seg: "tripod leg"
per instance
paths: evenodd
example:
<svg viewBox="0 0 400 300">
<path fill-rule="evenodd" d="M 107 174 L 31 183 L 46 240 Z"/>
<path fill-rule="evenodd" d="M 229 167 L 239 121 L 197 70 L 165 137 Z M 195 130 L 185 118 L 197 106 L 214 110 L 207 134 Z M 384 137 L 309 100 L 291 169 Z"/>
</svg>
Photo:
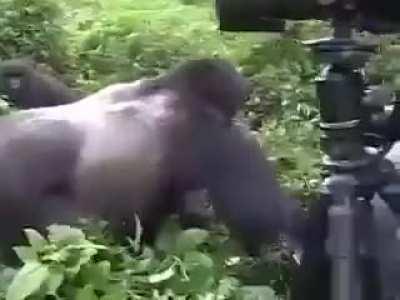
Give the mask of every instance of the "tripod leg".
<svg viewBox="0 0 400 300">
<path fill-rule="evenodd" d="M 328 211 L 333 202 L 331 197 L 322 195 L 320 200 L 313 203 L 310 207 L 303 243 L 303 258 L 300 266 L 296 271 L 291 287 L 291 300 L 328 300 L 332 299 L 331 294 L 332 263 L 326 249 L 326 242 L 328 235 Z M 362 300 L 377 300 L 381 299 L 379 271 L 378 261 L 370 256 L 363 256 L 359 263 L 362 286 Z M 358 219 L 357 226 L 362 233 L 363 237 L 372 234 L 369 230 L 372 226 L 372 210 L 362 203 Z"/>
<path fill-rule="evenodd" d="M 376 238 L 377 237 L 375 227 L 376 227 L 376 223 L 374 219 L 374 207 L 367 201 L 358 202 L 359 205 L 357 221 L 357 230 L 361 239 L 360 263 L 361 285 L 362 295 L 361 299 L 370 300 L 378 300 L 382 299 L 381 288 L 380 268 L 378 259 L 376 255 L 377 251 L 377 246 L 378 244 Z"/>
<path fill-rule="evenodd" d="M 321 197 L 320 201 L 315 201 L 310 208 L 304 236 L 303 249 L 303 256 L 301 265 L 295 274 L 291 289 L 291 300 L 319 300 L 323 299 L 330 300 L 331 264 L 325 248 L 325 243 L 327 236 L 327 231 L 328 209 L 332 202 L 330 197 Z"/>
</svg>

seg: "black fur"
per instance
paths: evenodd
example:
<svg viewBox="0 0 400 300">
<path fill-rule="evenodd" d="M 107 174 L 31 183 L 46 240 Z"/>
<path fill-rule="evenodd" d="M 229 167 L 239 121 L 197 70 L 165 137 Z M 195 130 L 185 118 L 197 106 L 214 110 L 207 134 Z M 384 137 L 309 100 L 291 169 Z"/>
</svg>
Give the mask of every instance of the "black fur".
<svg viewBox="0 0 400 300">
<path fill-rule="evenodd" d="M 247 94 L 247 82 L 228 63 L 218 60 L 198 60 L 184 64 L 165 76 L 131 83 L 112 85 L 76 103 L 54 107 L 21 111 L 0 119 L 0 233 L 0 239 L 3 243 L 14 242 L 23 226 L 43 226 L 55 221 L 67 221 L 77 216 L 93 216 L 105 218 L 120 232 L 133 233 L 133 213 L 138 214 L 148 235 L 156 231 L 163 218 L 170 213 L 185 210 L 185 197 L 193 191 L 206 190 L 218 217 L 223 220 L 254 249 L 262 242 L 274 240 L 279 232 L 287 232 L 292 230 L 291 221 L 299 210 L 296 203 L 281 192 L 274 173 L 258 143 L 247 128 L 232 121 L 233 112 L 239 108 Z"/>
<path fill-rule="evenodd" d="M 9 102 L 17 108 L 23 109 L 54 106 L 73 102 L 83 97 L 83 94 L 68 87 L 62 82 L 55 77 L 37 68 L 35 63 L 28 59 L 13 59 L 0 62 L 0 95 L 6 96 Z"/>
</svg>

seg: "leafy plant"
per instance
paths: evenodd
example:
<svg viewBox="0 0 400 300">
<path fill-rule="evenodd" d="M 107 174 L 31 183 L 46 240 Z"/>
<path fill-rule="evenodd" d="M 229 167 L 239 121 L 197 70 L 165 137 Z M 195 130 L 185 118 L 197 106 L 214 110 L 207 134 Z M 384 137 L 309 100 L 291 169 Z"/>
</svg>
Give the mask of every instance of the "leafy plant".
<svg viewBox="0 0 400 300">
<path fill-rule="evenodd" d="M 5 268 L 0 274 L 1 283 L 0 290 L 0 297 L 7 300 L 44 299 L 50 296 L 56 299 L 183 299 L 259 299 L 259 294 L 266 299 L 274 299 L 274 293 L 270 286 L 242 286 L 237 276 L 239 268 L 250 260 L 240 256 L 240 249 L 221 231 L 211 232 L 195 228 L 186 230 L 180 229 L 176 222 L 170 220 L 158 237 L 154 248 L 140 247 L 140 238 L 129 240 L 128 245 L 119 244 L 106 232 L 104 223 L 95 225 L 85 222 L 84 230 L 64 225 L 53 225 L 48 228 L 48 234 L 46 238 L 34 230 L 26 228 L 25 232 L 29 245 L 14 248 L 23 265 L 19 270 Z"/>
<path fill-rule="evenodd" d="M 40 61 L 46 61 L 54 68 L 59 71 L 65 70 L 65 63 L 68 56 L 66 44 L 66 32 L 62 27 L 59 21 L 62 14 L 61 8 L 56 1 L 50 0 L 1 0 L 0 21 L 0 58 L 9 58 L 19 56 L 33 56 Z"/>
<path fill-rule="evenodd" d="M 317 198 L 317 190 L 320 183 L 320 170 L 321 158 L 319 132 L 317 128 L 318 117 L 316 120 L 277 120 L 267 123 L 263 130 L 262 141 L 270 151 L 272 160 L 276 163 L 282 184 L 293 194 L 304 199 Z"/>
</svg>

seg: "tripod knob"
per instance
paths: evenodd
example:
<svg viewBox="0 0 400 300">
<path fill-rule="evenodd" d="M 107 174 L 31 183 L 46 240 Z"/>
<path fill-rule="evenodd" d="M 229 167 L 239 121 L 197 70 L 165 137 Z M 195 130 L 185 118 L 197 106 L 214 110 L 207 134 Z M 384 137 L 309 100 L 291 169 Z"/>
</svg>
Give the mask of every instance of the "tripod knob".
<svg viewBox="0 0 400 300">
<path fill-rule="evenodd" d="M 394 94 L 393 90 L 388 87 L 384 86 L 369 86 L 365 91 L 365 95 L 363 99 L 362 104 L 367 107 L 383 107 L 391 104 L 394 98 Z"/>
</svg>

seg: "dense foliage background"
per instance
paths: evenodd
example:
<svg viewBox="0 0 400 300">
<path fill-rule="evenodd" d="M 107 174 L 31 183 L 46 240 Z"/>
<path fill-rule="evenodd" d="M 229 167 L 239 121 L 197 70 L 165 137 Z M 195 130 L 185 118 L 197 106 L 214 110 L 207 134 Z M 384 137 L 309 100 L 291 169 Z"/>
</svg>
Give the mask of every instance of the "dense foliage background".
<svg viewBox="0 0 400 300">
<path fill-rule="evenodd" d="M 257 130 L 261 142 L 269 152 L 270 158 L 275 161 L 282 184 L 292 193 L 306 202 L 314 198 L 319 181 L 320 161 L 318 122 L 318 104 L 312 84 L 319 67 L 298 40 L 321 37 L 329 33 L 329 26 L 319 22 L 294 23 L 284 35 L 275 35 L 264 33 L 222 33 L 218 31 L 211 0 L 0 0 L 0 59 L 31 56 L 60 74 L 69 85 L 91 92 L 113 82 L 134 80 L 146 76 L 154 76 L 182 61 L 196 57 L 223 57 L 235 64 L 253 82 L 253 95 L 244 110 L 252 128 Z M 98 224 L 94 226 L 85 223 L 83 230 L 60 226 L 51 227 L 46 238 L 31 230 L 27 231 L 28 246 L 15 249 L 25 267 L 19 270 L 4 268 L 0 276 L 0 299 L 103 299 L 275 299 L 286 296 L 290 276 L 290 264 L 270 250 L 264 258 L 255 259 L 246 257 L 224 231 L 181 230 L 173 223 L 166 225 L 155 247 L 139 250 L 137 241 L 132 241 L 128 247 L 119 245 L 108 236 L 104 228 Z M 400 86 L 399 61 L 395 59 L 400 50 L 392 44 L 394 38 L 388 37 L 381 46 L 385 55 L 370 66 L 369 70 L 376 78 Z"/>
</svg>

